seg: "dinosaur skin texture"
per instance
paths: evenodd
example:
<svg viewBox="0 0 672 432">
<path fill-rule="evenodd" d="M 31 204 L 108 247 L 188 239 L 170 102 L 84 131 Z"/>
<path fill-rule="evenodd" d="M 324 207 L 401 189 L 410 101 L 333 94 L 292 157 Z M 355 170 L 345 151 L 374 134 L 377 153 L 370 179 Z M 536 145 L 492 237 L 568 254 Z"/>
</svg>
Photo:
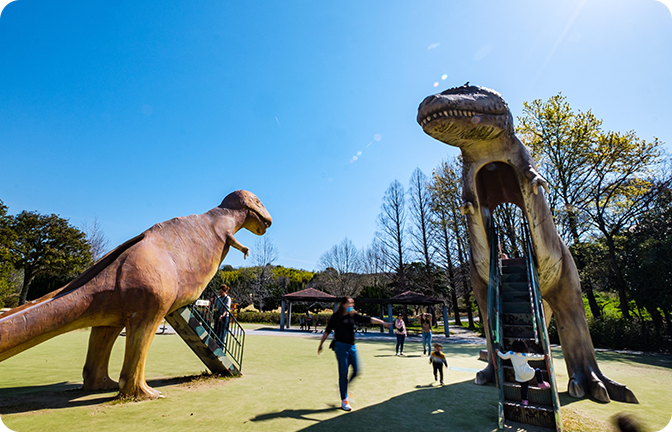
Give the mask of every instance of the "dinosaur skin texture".
<svg viewBox="0 0 672 432">
<path fill-rule="evenodd" d="M 602 402 L 613 400 L 638 403 L 631 389 L 610 379 L 600 372 L 588 328 L 582 299 L 579 276 L 573 258 L 555 228 L 550 210 L 542 189 L 548 193 L 548 184 L 538 172 L 528 151 L 515 135 L 512 116 L 504 99 L 496 91 L 466 84 L 426 98 L 419 106 L 417 120 L 419 124 L 428 135 L 446 144 L 460 148 L 463 160 L 463 200 L 461 211 L 467 218 L 471 255 L 471 279 L 476 299 L 483 317 L 487 317 L 487 306 L 489 271 L 488 220 L 497 206 L 503 203 L 512 203 L 520 207 L 528 221 L 533 247 L 536 253 L 539 279 L 547 325 L 554 313 L 569 377 L 568 391 L 571 396 L 580 398 L 588 394 Z M 486 332 L 490 360 L 488 366 L 476 375 L 476 384 L 492 383 L 495 378 L 489 324 L 486 319 Z"/>
<path fill-rule="evenodd" d="M 145 364 L 150 345 L 163 318 L 168 314 L 196 300 L 214 275 L 231 246 L 248 255 L 250 251 L 233 237 L 242 227 L 261 236 L 272 223 L 272 218 L 258 198 L 250 192 L 239 190 L 228 195 L 219 206 L 203 214 L 180 217 L 159 223 L 110 252 L 70 283 L 56 291 L 14 309 L 0 316 L 0 362 L 53 337 L 80 328 L 91 327 L 87 357 L 83 371 L 84 389 L 93 390 L 119 388 L 119 395 L 139 400 L 160 398 L 160 393 L 147 385 L 145 378 Z M 124 327 L 126 331 L 124 360 L 118 383 L 109 378 L 108 365 L 113 344 Z"/>
</svg>

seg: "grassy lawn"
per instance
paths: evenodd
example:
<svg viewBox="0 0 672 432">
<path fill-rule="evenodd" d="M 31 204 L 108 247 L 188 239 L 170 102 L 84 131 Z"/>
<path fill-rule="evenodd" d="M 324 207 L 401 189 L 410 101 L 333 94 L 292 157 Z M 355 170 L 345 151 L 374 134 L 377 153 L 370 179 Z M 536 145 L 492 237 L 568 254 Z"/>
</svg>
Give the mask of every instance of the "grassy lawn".
<svg viewBox="0 0 672 432">
<path fill-rule="evenodd" d="M 151 348 L 146 371 L 149 383 L 166 395 L 165 399 L 138 403 L 113 401 L 114 393 L 90 393 L 81 391 L 81 371 L 86 353 L 88 331 L 81 331 L 63 335 L 0 363 L 0 414 L 5 425 L 15 432 L 43 431 L 126 431 L 138 429 L 157 431 L 214 430 L 232 431 L 433 430 L 464 431 L 496 431 L 497 391 L 494 386 L 476 386 L 473 382 L 474 372 L 485 365 L 476 358 L 481 345 L 443 344 L 451 367 L 442 388 L 434 383 L 430 367 L 419 342 L 408 342 L 405 357 L 395 357 L 393 339 L 358 341 L 362 376 L 352 384 L 350 397 L 354 410 L 350 413 L 341 412 L 337 384 L 337 369 L 334 354 L 327 349 L 319 356 L 315 355 L 319 336 L 304 337 L 257 335 L 249 324 L 242 377 L 233 379 L 197 379 L 205 368 L 178 335 L 157 335 Z M 602 404 L 589 400 L 576 400 L 566 395 L 567 374 L 560 353 L 555 352 L 555 364 L 562 391 L 563 416 L 567 431 L 611 431 L 610 419 L 614 414 L 625 411 L 635 414 L 650 431 L 658 431 L 668 424 L 672 411 L 672 360 L 668 357 L 597 353 L 602 369 L 612 379 L 626 383 L 639 398 L 640 405 L 618 403 Z M 122 359 L 124 338 L 115 345 L 111 364 L 111 376 L 117 378 Z"/>
</svg>

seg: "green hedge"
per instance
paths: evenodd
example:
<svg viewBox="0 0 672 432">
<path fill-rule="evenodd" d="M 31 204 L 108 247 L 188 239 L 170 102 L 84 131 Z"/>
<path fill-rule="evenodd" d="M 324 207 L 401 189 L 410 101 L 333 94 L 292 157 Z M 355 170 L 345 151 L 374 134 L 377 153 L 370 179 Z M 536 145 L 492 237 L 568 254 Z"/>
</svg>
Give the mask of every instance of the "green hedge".
<svg viewBox="0 0 672 432">
<path fill-rule="evenodd" d="M 280 325 L 280 312 L 268 312 L 246 311 L 242 311 L 238 313 L 238 321 L 246 323 L 259 323 Z M 320 324 L 323 328 L 331 315 L 330 313 L 322 313 L 311 315 L 313 319 L 313 326 L 316 321 L 316 319 L 320 321 Z M 299 326 L 299 314 L 292 314 L 292 326 Z"/>
<path fill-rule="evenodd" d="M 587 321 L 593 344 L 595 348 L 652 352 L 672 352 L 672 345 L 668 336 L 656 330 L 651 321 L 643 321 L 635 319 L 629 320 L 613 317 L 590 317 Z M 559 344 L 559 339 L 554 317 L 548 329 L 551 343 Z"/>
</svg>

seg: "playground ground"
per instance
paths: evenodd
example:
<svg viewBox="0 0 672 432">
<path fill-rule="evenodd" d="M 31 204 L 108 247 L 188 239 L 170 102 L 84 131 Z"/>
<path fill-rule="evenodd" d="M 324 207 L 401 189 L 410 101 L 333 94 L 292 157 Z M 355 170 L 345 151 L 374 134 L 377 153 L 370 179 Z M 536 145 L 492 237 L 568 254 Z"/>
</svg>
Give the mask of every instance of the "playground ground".
<svg viewBox="0 0 672 432">
<path fill-rule="evenodd" d="M 363 369 L 361 377 L 351 386 L 350 398 L 354 409 L 349 413 L 340 410 L 335 357 L 328 348 L 318 357 L 316 351 L 320 335 L 288 332 L 247 325 L 243 377 L 233 379 L 199 378 L 205 367 L 176 334 L 157 335 L 150 351 L 146 371 L 148 382 L 164 394 L 166 399 L 136 403 L 115 401 L 113 392 L 93 393 L 81 391 L 81 372 L 87 348 L 88 331 L 80 331 L 60 336 L 0 363 L 0 416 L 5 425 L 14 432 L 47 431 L 125 431 L 134 430 L 171 431 L 204 430 L 215 431 L 383 431 L 396 430 L 495 431 L 497 422 L 497 389 L 493 386 L 478 386 L 473 383 L 474 372 L 484 366 L 477 353 L 484 346 L 454 334 L 450 340 L 459 340 L 463 343 L 442 343 L 451 367 L 442 386 L 434 382 L 427 358 L 422 356 L 421 338 L 409 338 L 405 357 L 395 357 L 393 338 L 370 335 L 358 339 L 358 348 Z M 647 431 L 661 431 L 670 421 L 672 412 L 672 357 L 661 356 L 598 352 L 601 369 L 612 379 L 626 383 L 640 399 L 638 405 L 615 402 L 603 404 L 587 399 L 575 400 L 566 394 L 567 374 L 560 350 L 553 352 L 559 385 L 565 431 L 611 431 L 611 417 L 620 412 L 629 412 L 641 420 Z M 123 357 L 124 340 L 122 336 L 115 346 L 111 363 L 111 376 L 117 378 Z"/>
</svg>

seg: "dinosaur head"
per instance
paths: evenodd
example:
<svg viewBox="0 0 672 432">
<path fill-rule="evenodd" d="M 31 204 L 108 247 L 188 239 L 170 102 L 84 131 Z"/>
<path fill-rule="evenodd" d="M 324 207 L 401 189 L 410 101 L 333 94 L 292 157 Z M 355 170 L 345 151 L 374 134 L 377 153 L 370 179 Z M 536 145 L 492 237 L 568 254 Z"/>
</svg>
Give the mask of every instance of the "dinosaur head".
<svg viewBox="0 0 672 432">
<path fill-rule="evenodd" d="M 483 142 L 497 139 L 502 133 L 513 134 L 513 119 L 506 103 L 499 93 L 487 88 L 467 85 L 449 89 L 441 93 L 429 96 L 421 103 L 418 109 L 417 121 L 426 133 L 432 137 L 447 144 L 459 147 L 464 147 L 477 142 Z"/>
<path fill-rule="evenodd" d="M 271 226 L 272 222 L 272 217 L 256 195 L 248 191 L 242 190 L 237 190 L 226 196 L 219 207 L 236 210 L 247 209 L 248 213 L 244 226 L 245 228 L 258 235 L 264 234 L 267 228 Z"/>
</svg>

